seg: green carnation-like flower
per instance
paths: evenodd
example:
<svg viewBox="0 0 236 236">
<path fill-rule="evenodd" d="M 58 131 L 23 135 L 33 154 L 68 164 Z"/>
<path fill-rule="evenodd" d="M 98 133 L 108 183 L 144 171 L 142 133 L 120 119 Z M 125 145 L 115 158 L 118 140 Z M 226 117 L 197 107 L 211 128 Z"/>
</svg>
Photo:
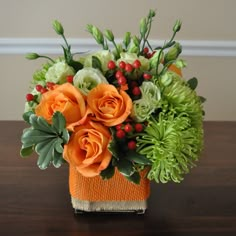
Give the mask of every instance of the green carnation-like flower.
<svg viewBox="0 0 236 236">
<path fill-rule="evenodd" d="M 135 100 L 133 103 L 131 115 L 132 119 L 133 119 L 137 122 L 142 122 L 148 119 L 153 112 L 155 111 L 155 107 L 150 103 L 149 99 L 141 98 L 142 99 Z"/>
<path fill-rule="evenodd" d="M 180 182 L 183 178 L 183 174 L 188 173 L 190 168 L 194 166 L 194 162 L 198 159 L 199 154 L 202 148 L 203 130 L 201 125 L 197 128 L 191 126 L 191 121 L 189 117 L 186 117 L 184 113 L 176 116 L 172 113 L 165 114 L 161 113 L 156 116 L 152 116 L 148 122 L 148 126 L 144 130 L 144 135 L 137 138 L 137 144 L 138 146 L 137 151 L 141 154 L 146 156 L 152 163 L 151 168 L 147 176 L 150 180 L 154 180 L 157 182 L 165 183 L 169 181 Z"/>
<path fill-rule="evenodd" d="M 66 82 L 66 77 L 70 75 L 74 75 L 74 69 L 68 65 L 63 61 L 59 61 L 49 68 L 45 75 L 46 81 L 47 82 L 51 82 L 59 84 L 62 84 Z"/>
<path fill-rule="evenodd" d="M 138 122 L 142 122 L 148 119 L 153 112 L 160 106 L 159 102 L 161 98 L 161 93 L 159 88 L 155 84 L 150 81 L 151 82 L 146 82 L 144 81 L 140 87 L 141 93 L 142 95 L 140 99 L 134 101 L 133 104 L 131 116 L 134 120 Z"/>
<path fill-rule="evenodd" d="M 33 75 L 32 85 L 34 86 L 39 83 L 41 84 L 41 82 L 44 82 L 46 85 L 45 80 L 46 80 L 45 76 L 48 70 L 52 65 L 52 63 L 48 63 L 50 62 L 46 63 L 42 65 L 42 69 L 35 71 Z"/>
<path fill-rule="evenodd" d="M 163 87 L 162 99 L 165 107 L 162 108 L 165 110 L 169 110 L 173 112 L 178 115 L 179 114 L 185 113 L 190 119 L 191 120 L 191 124 L 195 127 L 201 126 L 203 118 L 202 104 L 199 97 L 197 96 L 196 91 L 191 89 L 188 85 L 186 81 L 185 81 L 180 77 L 174 73 L 172 73 L 172 82 L 170 85 L 166 86 Z M 161 87 L 161 82 L 160 85 Z"/>
<path fill-rule="evenodd" d="M 89 68 L 83 68 L 83 69 L 78 71 L 74 77 L 73 80 L 74 86 L 80 89 L 81 92 L 85 95 L 86 95 L 94 88 L 99 84 L 102 83 L 108 83 L 106 79 L 103 75 L 98 69 L 91 68 L 87 67 Z"/>
<path fill-rule="evenodd" d="M 140 87 L 141 92 L 142 94 L 142 98 L 149 99 L 150 101 L 151 102 L 155 104 L 153 104 L 155 107 L 156 103 L 157 105 L 158 103 L 161 98 L 161 93 L 159 88 L 152 82 L 151 81 L 149 82 L 144 81 Z"/>
<path fill-rule="evenodd" d="M 108 69 L 107 65 L 110 60 L 114 60 L 114 56 L 110 51 L 106 50 L 102 50 L 97 52 L 96 52 L 92 54 L 87 55 L 85 58 L 82 58 L 80 59 L 82 63 L 84 66 L 85 67 L 92 67 L 92 56 L 94 56 L 98 58 L 101 63 L 101 65 L 103 72 L 106 72 Z"/>
</svg>

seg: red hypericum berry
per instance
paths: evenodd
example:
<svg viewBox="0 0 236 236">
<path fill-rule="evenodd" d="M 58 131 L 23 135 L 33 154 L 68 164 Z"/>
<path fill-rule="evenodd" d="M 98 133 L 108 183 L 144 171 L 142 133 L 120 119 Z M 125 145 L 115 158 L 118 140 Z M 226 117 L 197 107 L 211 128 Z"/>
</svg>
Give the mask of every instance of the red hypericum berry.
<svg viewBox="0 0 236 236">
<path fill-rule="evenodd" d="M 67 82 L 69 83 L 73 83 L 73 77 L 75 76 L 71 75 L 68 75 L 66 78 Z"/>
<path fill-rule="evenodd" d="M 128 142 L 128 149 L 133 150 L 137 149 L 136 148 L 136 142 L 133 140 L 132 140 Z"/>
<path fill-rule="evenodd" d="M 43 87 L 43 86 L 39 84 L 38 83 L 35 87 L 38 92 L 41 92 L 41 90 Z"/>
<path fill-rule="evenodd" d="M 135 131 L 137 132 L 141 132 L 143 129 L 143 125 L 139 123 L 135 124 Z"/>
<path fill-rule="evenodd" d="M 115 75 L 116 79 L 117 79 L 122 76 L 123 76 L 123 75 L 122 71 L 118 70 Z"/>
<path fill-rule="evenodd" d="M 125 69 L 126 63 L 123 61 L 122 60 L 119 64 L 119 68 L 124 69 Z"/>
<path fill-rule="evenodd" d="M 26 95 L 26 100 L 29 102 L 34 100 L 34 95 L 30 93 L 29 93 L 27 94 Z"/>
<path fill-rule="evenodd" d="M 116 68 L 116 65 L 114 61 L 110 60 L 107 65 L 107 68 L 111 70 L 112 70 Z"/>
<path fill-rule="evenodd" d="M 143 53 L 146 54 L 149 52 L 149 48 L 147 47 L 146 46 L 143 50 Z"/>
<path fill-rule="evenodd" d="M 141 64 L 141 63 L 138 59 L 133 62 L 133 67 L 136 69 L 140 68 Z"/>
<path fill-rule="evenodd" d="M 147 53 L 146 56 L 148 59 L 152 57 L 152 53 Z"/>
<path fill-rule="evenodd" d="M 48 82 L 47 81 L 46 86 L 48 89 L 53 89 L 53 86 L 56 84 L 52 82 Z M 42 89 L 41 88 L 41 90 L 42 90 Z"/>
<path fill-rule="evenodd" d="M 117 131 L 122 129 L 122 124 L 119 124 L 115 126 L 115 127 Z"/>
<path fill-rule="evenodd" d="M 124 138 L 126 134 L 125 133 L 122 129 L 118 130 L 116 133 L 116 137 L 120 139 Z"/>
<path fill-rule="evenodd" d="M 43 87 L 40 92 L 42 93 L 40 94 L 42 94 L 48 91 L 48 89 Z"/>
<path fill-rule="evenodd" d="M 146 80 L 150 80 L 152 77 L 152 75 L 148 73 L 144 73 L 143 76 L 144 79 Z"/>
<path fill-rule="evenodd" d="M 128 62 L 125 66 L 125 71 L 130 73 L 131 72 L 133 71 L 133 66 L 129 63 Z"/>
<path fill-rule="evenodd" d="M 132 93 L 133 95 L 138 96 L 141 94 L 141 91 L 139 87 L 137 86 L 132 89 Z"/>
<path fill-rule="evenodd" d="M 128 125 L 127 123 L 124 127 L 124 131 L 127 133 L 131 132 L 133 129 L 132 125 L 128 123 Z"/>
<path fill-rule="evenodd" d="M 127 79 L 123 76 L 119 77 L 117 80 L 119 85 L 125 85 L 127 83 Z"/>
</svg>

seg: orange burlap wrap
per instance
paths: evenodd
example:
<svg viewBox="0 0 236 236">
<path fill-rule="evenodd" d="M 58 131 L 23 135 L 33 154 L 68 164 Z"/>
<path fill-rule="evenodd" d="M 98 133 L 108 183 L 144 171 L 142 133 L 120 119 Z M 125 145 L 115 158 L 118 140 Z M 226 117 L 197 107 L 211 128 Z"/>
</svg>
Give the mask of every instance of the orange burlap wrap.
<svg viewBox="0 0 236 236">
<path fill-rule="evenodd" d="M 127 180 L 123 175 L 116 171 L 114 176 L 108 180 L 102 180 L 100 176 L 93 177 L 91 178 L 85 177 L 78 173 L 74 166 L 70 165 L 69 186 L 70 192 L 72 199 L 72 204 L 75 209 L 86 211 L 121 211 L 142 210 L 146 210 L 146 201 L 149 196 L 150 192 L 150 181 L 146 178 L 144 178 L 145 172 L 141 172 L 141 181 L 139 185 L 134 184 Z"/>
</svg>

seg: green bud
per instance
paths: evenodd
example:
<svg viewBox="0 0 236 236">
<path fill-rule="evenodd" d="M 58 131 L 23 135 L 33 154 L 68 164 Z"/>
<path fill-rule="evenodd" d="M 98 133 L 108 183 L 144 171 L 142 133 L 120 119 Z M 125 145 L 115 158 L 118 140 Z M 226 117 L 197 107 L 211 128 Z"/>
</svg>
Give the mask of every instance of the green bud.
<svg viewBox="0 0 236 236">
<path fill-rule="evenodd" d="M 183 68 L 187 66 L 187 62 L 186 61 L 182 59 L 179 59 L 175 61 L 175 65 L 179 68 Z"/>
<path fill-rule="evenodd" d="M 40 57 L 41 56 L 36 53 L 28 53 L 28 55 L 27 53 L 25 57 L 27 58 L 25 59 L 34 60 Z"/>
<path fill-rule="evenodd" d="M 139 47 L 140 45 L 140 40 L 137 36 L 133 36 L 132 39 L 133 42 L 136 47 Z"/>
<path fill-rule="evenodd" d="M 164 63 L 166 63 L 177 59 L 179 55 L 182 51 L 182 47 L 179 43 L 175 43 L 173 47 L 171 48 L 170 49 L 166 54 L 164 58 Z"/>
<path fill-rule="evenodd" d="M 102 32 L 95 26 L 93 26 L 92 29 L 92 34 L 95 39 L 96 40 L 98 44 L 102 44 L 103 46 L 104 42 L 104 38 Z"/>
<path fill-rule="evenodd" d="M 128 52 L 133 53 L 138 53 L 139 51 L 139 47 L 138 47 L 134 45 L 133 45 L 129 48 Z"/>
<path fill-rule="evenodd" d="M 53 27 L 57 34 L 59 35 L 63 35 L 64 34 L 64 30 L 63 27 L 59 21 L 55 20 L 53 22 Z"/>
<path fill-rule="evenodd" d="M 154 10 L 151 9 L 149 12 L 148 17 L 150 18 L 155 17 L 156 14 Z"/>
<path fill-rule="evenodd" d="M 88 32 L 92 34 L 93 25 L 89 24 L 87 24 L 87 28 L 86 26 Z"/>
<path fill-rule="evenodd" d="M 165 87 L 171 84 L 172 80 L 172 78 L 171 73 L 170 75 L 167 71 L 165 74 L 161 76 L 160 81 Z"/>
<path fill-rule="evenodd" d="M 114 36 L 112 32 L 112 31 L 107 29 L 107 30 L 104 31 L 104 34 L 107 39 L 112 42 L 114 41 Z"/>
<path fill-rule="evenodd" d="M 140 33 L 142 37 L 144 37 L 148 29 L 147 24 L 147 19 L 146 18 L 142 18 L 140 22 Z"/>
<path fill-rule="evenodd" d="M 126 32 L 124 36 L 123 42 L 126 48 L 128 47 L 131 41 L 131 33 L 130 32 Z"/>
<path fill-rule="evenodd" d="M 175 32 L 178 32 L 181 28 L 182 23 L 181 22 L 180 20 L 176 20 L 175 24 L 173 28 L 174 33 Z"/>
</svg>

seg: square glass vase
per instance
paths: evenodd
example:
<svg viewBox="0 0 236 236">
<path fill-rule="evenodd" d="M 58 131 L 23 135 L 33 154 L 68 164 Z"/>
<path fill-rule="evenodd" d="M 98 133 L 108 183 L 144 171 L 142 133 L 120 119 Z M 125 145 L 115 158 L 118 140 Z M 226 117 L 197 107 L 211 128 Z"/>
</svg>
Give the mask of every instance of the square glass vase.
<svg viewBox="0 0 236 236">
<path fill-rule="evenodd" d="M 70 165 L 69 170 L 69 187 L 71 198 L 72 206 L 76 214 L 87 212 L 94 212 L 117 213 L 131 213 L 144 214 L 147 208 L 147 200 L 150 194 L 150 182 L 145 176 L 145 171 L 141 172 L 141 179 L 140 184 L 135 184 L 126 179 L 126 178 L 116 170 L 114 175 L 111 179 L 107 180 L 102 180 L 101 176 L 91 177 L 84 177 L 77 171 L 75 167 Z"/>
</svg>

